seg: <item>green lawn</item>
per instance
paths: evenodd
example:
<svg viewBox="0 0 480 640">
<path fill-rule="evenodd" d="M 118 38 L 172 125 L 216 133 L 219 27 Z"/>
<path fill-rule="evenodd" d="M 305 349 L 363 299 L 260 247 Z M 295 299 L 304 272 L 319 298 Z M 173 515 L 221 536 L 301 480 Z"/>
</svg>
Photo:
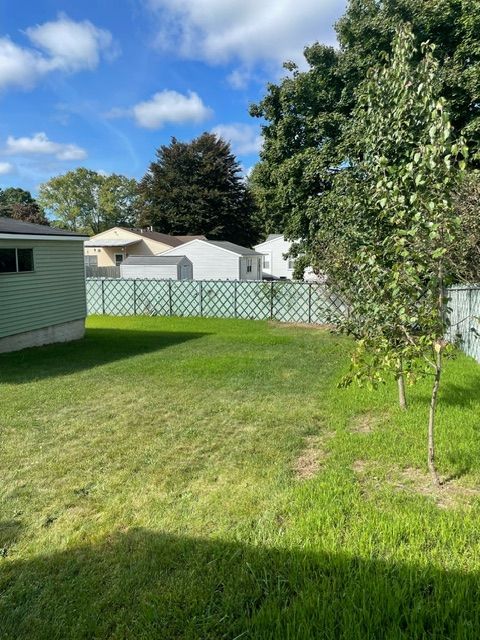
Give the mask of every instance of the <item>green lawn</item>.
<svg viewBox="0 0 480 640">
<path fill-rule="evenodd" d="M 463 356 L 447 364 L 438 419 L 438 463 L 447 486 L 434 492 L 426 474 L 425 449 L 429 382 L 409 390 L 411 409 L 404 415 L 396 408 L 394 385 L 375 391 L 336 388 L 347 366 L 350 341 L 323 330 L 246 321 L 210 319 L 90 318 L 85 341 L 0 356 L 0 549 L 0 639 L 229 639 L 372 639 L 419 638 L 476 640 L 480 629 L 480 366 Z"/>
</svg>

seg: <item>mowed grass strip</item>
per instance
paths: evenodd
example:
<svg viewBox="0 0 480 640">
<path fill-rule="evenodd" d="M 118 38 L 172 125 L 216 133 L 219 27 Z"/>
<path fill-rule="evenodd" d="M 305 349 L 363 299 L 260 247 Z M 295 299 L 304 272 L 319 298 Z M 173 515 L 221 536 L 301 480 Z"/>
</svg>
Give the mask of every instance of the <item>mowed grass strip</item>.
<svg viewBox="0 0 480 640">
<path fill-rule="evenodd" d="M 249 321 L 211 319 L 90 317 L 86 340 L 0 356 L 1 403 L 0 430 L 0 638 L 13 638 L 146 638 L 306 638 L 476 638 L 480 633 L 480 366 L 462 355 L 447 365 L 438 418 L 438 463 L 446 484 L 440 493 L 429 486 L 425 462 L 429 380 L 408 389 L 411 407 L 406 414 L 396 409 L 394 384 L 375 391 L 336 388 L 347 366 L 351 342 L 326 330 Z"/>
</svg>

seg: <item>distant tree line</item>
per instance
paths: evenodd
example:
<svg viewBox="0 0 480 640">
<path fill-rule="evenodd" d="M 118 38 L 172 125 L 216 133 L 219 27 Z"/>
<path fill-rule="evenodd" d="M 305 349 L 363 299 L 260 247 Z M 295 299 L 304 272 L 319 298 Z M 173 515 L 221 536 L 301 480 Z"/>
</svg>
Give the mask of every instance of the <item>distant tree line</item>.
<svg viewBox="0 0 480 640">
<path fill-rule="evenodd" d="M 3 215 L 43 224 L 51 224 L 66 229 L 96 234 L 113 226 L 138 227 L 152 227 L 164 233 L 183 235 L 189 234 L 204 235 L 213 239 L 222 239 L 249 245 L 258 239 L 263 231 L 258 221 L 256 203 L 242 172 L 241 166 L 231 151 L 229 143 L 211 133 L 204 133 L 190 142 L 182 142 L 172 137 L 170 145 L 163 145 L 156 151 L 156 158 L 140 181 L 117 174 L 107 175 L 82 167 L 52 178 L 39 187 L 38 202 L 25 190 L 10 188 L 0 193 L 0 203 Z M 43 211 L 48 211 L 48 219 Z"/>
<path fill-rule="evenodd" d="M 32 223 L 48 225 L 49 222 L 43 210 L 32 196 L 30 192 L 20 188 L 10 187 L 0 191 L 0 216 L 7 217 Z"/>
</svg>

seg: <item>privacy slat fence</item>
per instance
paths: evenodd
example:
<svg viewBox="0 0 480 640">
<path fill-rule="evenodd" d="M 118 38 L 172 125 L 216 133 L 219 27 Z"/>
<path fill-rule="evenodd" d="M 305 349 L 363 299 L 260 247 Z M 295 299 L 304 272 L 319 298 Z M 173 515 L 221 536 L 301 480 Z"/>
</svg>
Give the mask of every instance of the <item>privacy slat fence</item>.
<svg viewBox="0 0 480 640">
<path fill-rule="evenodd" d="M 457 342 L 462 349 L 469 355 L 473 357 L 480 363 L 480 286 L 456 286 L 449 289 L 450 327 L 448 340 Z"/>
<path fill-rule="evenodd" d="M 106 278 L 120 278 L 120 266 L 98 267 L 87 265 L 85 267 L 85 273 L 87 278 L 97 278 L 101 277 Z"/>
<path fill-rule="evenodd" d="M 148 279 L 86 278 L 88 314 L 171 316 L 193 316 L 256 319 L 269 319 L 285 322 L 294 322 L 318 324 L 336 324 L 347 312 L 347 308 L 335 294 L 324 284 L 283 281 L 266 282 L 250 281 L 183 281 Z M 448 339 L 456 343 L 468 354 L 480 361 L 480 286 L 470 287 L 452 287 L 449 292 L 450 325 Z"/>
<path fill-rule="evenodd" d="M 323 284 L 283 281 L 266 282 L 256 281 L 185 281 L 145 279 L 86 278 L 88 314 L 171 316 L 191 316 L 277 320 L 283 322 L 294 322 L 324 324 L 335 324 L 347 310 L 338 297 Z"/>
</svg>

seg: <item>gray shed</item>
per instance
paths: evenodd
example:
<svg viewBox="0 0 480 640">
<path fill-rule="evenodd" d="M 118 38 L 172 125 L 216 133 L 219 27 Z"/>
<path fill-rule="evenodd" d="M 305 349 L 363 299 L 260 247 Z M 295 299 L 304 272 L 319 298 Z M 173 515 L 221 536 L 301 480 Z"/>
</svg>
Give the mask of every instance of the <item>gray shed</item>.
<svg viewBox="0 0 480 640">
<path fill-rule="evenodd" d="M 83 252 L 83 243 L 88 237 L 44 225 L 33 224 L 0 216 L 0 353 L 56 342 L 83 338 L 86 312 L 85 275 Z"/>
<path fill-rule="evenodd" d="M 120 267 L 120 272 L 121 278 L 137 279 L 161 279 L 188 280 L 193 278 L 193 268 L 192 263 L 187 257 L 182 255 L 156 256 L 135 256 L 133 255 L 124 260 Z"/>
</svg>

